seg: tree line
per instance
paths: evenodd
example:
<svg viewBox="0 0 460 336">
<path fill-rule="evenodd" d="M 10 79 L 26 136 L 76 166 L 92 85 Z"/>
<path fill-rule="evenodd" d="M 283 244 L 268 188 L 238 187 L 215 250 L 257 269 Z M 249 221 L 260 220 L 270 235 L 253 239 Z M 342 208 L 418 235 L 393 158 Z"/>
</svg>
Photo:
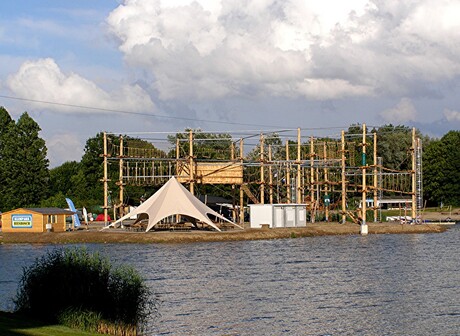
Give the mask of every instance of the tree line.
<svg viewBox="0 0 460 336">
<path fill-rule="evenodd" d="M 96 212 L 103 202 L 103 185 L 101 181 L 103 174 L 103 133 L 99 133 L 87 140 L 81 160 L 66 162 L 50 170 L 45 141 L 39 135 L 40 127 L 26 111 L 15 122 L 4 107 L 0 107 L 0 211 L 4 212 L 18 207 L 67 207 L 65 198 L 70 197 L 78 207 L 84 206 Z M 429 206 L 447 205 L 460 206 L 460 135 L 460 131 L 450 131 L 438 139 L 422 135 L 417 131 L 418 135 L 423 139 L 423 186 L 424 198 Z M 411 166 L 407 151 L 411 146 L 411 128 L 404 126 L 385 125 L 371 131 L 378 132 L 378 155 L 382 157 L 385 167 L 407 171 Z M 138 204 L 139 200 L 153 193 L 152 188 L 139 186 L 126 187 L 127 203 Z M 207 153 L 224 153 L 225 148 L 221 148 L 223 142 L 202 141 Z M 154 149 L 153 145 L 143 140 L 126 137 L 126 142 L 138 146 Z M 199 133 L 197 139 L 220 139 L 222 135 Z M 187 131 L 168 138 L 173 149 L 177 138 L 182 139 L 187 135 Z M 362 130 L 361 125 L 351 125 L 346 134 L 359 134 Z M 109 165 L 109 176 L 115 177 L 118 169 L 115 165 Z M 109 182 L 109 190 L 117 190 L 116 177 Z M 281 144 L 275 133 L 270 141 L 276 144 Z M 231 144 L 231 138 L 228 134 L 227 142 Z M 253 150 L 248 156 L 256 155 Z M 117 139 L 113 137 L 112 142 L 117 143 Z M 228 187 L 220 189 L 225 192 Z M 356 138 L 357 144 L 361 140 Z"/>
</svg>

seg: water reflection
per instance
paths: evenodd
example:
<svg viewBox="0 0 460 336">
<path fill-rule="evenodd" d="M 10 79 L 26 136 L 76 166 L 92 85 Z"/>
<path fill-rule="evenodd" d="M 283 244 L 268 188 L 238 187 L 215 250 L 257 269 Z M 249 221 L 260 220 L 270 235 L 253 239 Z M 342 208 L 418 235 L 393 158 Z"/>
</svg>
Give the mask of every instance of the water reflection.
<svg viewBox="0 0 460 336">
<path fill-rule="evenodd" d="M 456 335 L 460 310 L 460 291 L 457 250 L 460 229 L 455 228 L 443 234 L 419 235 L 388 235 L 320 237 L 282 240 L 172 245 L 88 245 L 88 249 L 101 251 L 117 263 L 130 263 L 142 272 L 161 300 L 160 317 L 150 326 L 149 335 L 263 335 L 276 334 L 331 335 Z M 2 246 L 0 247 L 1 281 L 0 297 L 3 302 L 14 292 L 20 270 L 18 266 L 27 264 L 50 247 L 32 247 L 28 245 Z M 2 302 L 2 309 L 10 307 Z"/>
</svg>

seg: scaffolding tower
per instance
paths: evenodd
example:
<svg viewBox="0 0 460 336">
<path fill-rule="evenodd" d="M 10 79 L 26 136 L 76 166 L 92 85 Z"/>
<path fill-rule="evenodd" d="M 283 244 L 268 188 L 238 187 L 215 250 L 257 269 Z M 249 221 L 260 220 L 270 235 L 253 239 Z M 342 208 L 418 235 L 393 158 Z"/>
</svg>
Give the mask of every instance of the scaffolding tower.
<svg viewBox="0 0 460 336">
<path fill-rule="evenodd" d="M 176 147 L 170 142 L 168 152 L 157 149 L 152 141 L 150 148 L 136 148 L 119 135 L 119 140 L 115 141 L 117 134 L 111 133 L 104 133 L 104 176 L 102 180 L 104 184 L 104 214 L 107 219 L 108 201 L 108 161 L 119 161 L 119 176 L 112 176 L 120 190 L 118 208 L 123 212 L 124 200 L 124 189 L 126 185 L 157 186 L 164 184 L 170 176 L 176 176 L 181 183 L 189 184 L 190 191 L 194 194 L 194 187 L 206 184 L 218 185 L 223 184 L 231 185 L 234 209 L 239 209 L 239 221 L 244 221 L 244 206 L 251 201 L 255 203 L 305 203 L 309 212 L 311 221 L 314 222 L 316 214 L 320 211 L 328 221 L 331 210 L 344 222 L 347 216 L 357 223 L 366 223 L 366 202 L 372 202 L 373 207 L 368 209 L 374 212 L 374 221 L 382 221 L 380 202 L 385 195 L 410 195 L 412 200 L 412 215 L 414 220 L 420 218 L 423 200 L 422 191 L 422 151 L 421 140 L 415 137 L 415 130 L 413 128 L 411 152 L 412 169 L 398 170 L 383 167 L 382 157 L 377 157 L 377 133 L 367 133 L 364 123 L 361 134 L 347 134 L 346 139 L 343 129 L 340 137 L 327 137 L 301 136 L 301 129 L 281 131 L 291 134 L 284 136 L 286 140 L 284 146 L 279 135 L 277 143 L 270 142 L 270 136 L 278 132 L 254 134 L 236 139 L 229 135 L 224 137 L 196 138 L 193 130 L 189 130 L 185 133 L 176 133 Z M 366 146 L 373 144 L 365 140 L 373 136 L 374 153 L 366 159 Z M 206 141 L 221 142 L 218 146 L 204 146 Z M 357 208 L 360 198 L 363 209 Z M 249 145 L 247 139 L 254 139 Z M 237 195 L 239 188 L 239 200 Z"/>
</svg>

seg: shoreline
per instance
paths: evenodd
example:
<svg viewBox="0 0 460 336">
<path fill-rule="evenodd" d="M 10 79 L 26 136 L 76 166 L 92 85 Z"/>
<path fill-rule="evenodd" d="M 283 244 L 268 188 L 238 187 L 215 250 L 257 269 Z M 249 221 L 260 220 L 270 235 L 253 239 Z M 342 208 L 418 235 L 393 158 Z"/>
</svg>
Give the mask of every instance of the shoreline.
<svg viewBox="0 0 460 336">
<path fill-rule="evenodd" d="M 221 232 L 194 230 L 186 232 L 154 231 L 149 233 L 114 230 L 99 231 L 95 230 L 79 230 L 70 232 L 50 233 L 10 233 L 0 232 L 0 244 L 19 244 L 23 243 L 36 244 L 68 244 L 91 243 L 120 243 L 124 244 L 133 243 L 141 244 L 150 243 L 167 244 L 206 242 L 280 239 L 337 235 L 360 235 L 360 226 L 352 223 L 341 224 L 337 223 L 313 223 L 301 228 L 283 228 L 234 230 Z M 429 233 L 439 233 L 447 231 L 450 226 L 441 224 L 422 224 L 412 225 L 408 224 L 368 223 L 368 234 L 406 234 Z"/>
</svg>

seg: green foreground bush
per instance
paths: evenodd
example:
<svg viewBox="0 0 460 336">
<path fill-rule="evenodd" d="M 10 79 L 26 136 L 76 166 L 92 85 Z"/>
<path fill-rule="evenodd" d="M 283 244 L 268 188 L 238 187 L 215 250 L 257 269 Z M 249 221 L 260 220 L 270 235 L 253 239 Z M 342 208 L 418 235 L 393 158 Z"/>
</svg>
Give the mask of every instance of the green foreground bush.
<svg viewBox="0 0 460 336">
<path fill-rule="evenodd" d="M 157 306 L 153 294 L 137 271 L 131 267 L 124 266 L 113 267 L 107 259 L 102 257 L 98 254 L 90 254 L 84 249 L 57 249 L 36 260 L 32 266 L 24 268 L 15 302 L 16 312 L 51 322 L 55 322 L 89 331 L 113 334 L 134 335 L 144 327 L 147 318 L 155 315 Z"/>
</svg>

